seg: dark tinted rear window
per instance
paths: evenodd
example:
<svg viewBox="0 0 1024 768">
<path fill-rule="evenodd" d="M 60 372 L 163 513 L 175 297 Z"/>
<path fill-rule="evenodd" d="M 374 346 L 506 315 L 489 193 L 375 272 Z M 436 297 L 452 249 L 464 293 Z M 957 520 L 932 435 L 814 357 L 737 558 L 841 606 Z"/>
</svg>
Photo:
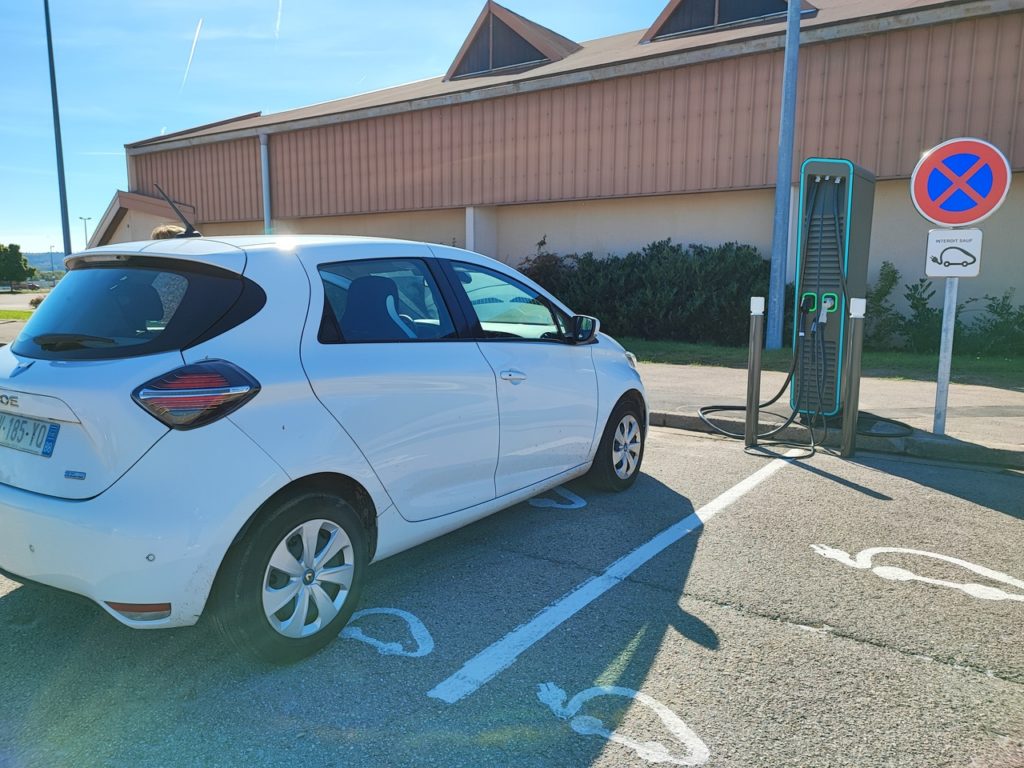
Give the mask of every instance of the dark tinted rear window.
<svg viewBox="0 0 1024 768">
<path fill-rule="evenodd" d="M 40 306 L 12 346 L 14 352 L 28 357 L 44 359 L 107 359 L 137 356 L 184 348 L 205 333 L 233 307 L 242 293 L 243 277 L 222 270 L 184 266 L 180 262 L 154 261 L 148 262 L 138 259 L 128 263 L 84 265 L 67 274 Z"/>
</svg>

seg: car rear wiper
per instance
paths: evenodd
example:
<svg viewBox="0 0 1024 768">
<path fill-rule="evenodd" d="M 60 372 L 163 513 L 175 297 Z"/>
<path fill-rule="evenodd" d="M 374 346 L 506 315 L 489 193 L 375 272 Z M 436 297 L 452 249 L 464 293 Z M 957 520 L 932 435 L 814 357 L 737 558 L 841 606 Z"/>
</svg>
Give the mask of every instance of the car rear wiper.
<svg viewBox="0 0 1024 768">
<path fill-rule="evenodd" d="M 32 342 L 44 349 L 55 351 L 64 349 L 87 348 L 91 345 L 100 345 L 107 346 L 116 344 L 115 340 L 110 338 L 86 334 L 66 333 L 49 333 L 33 337 Z"/>
</svg>

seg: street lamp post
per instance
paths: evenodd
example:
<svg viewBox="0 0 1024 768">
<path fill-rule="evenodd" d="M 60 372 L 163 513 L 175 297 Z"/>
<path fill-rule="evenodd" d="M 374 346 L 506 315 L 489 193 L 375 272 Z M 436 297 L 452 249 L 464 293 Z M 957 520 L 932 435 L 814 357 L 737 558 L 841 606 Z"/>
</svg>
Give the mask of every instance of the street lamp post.
<svg viewBox="0 0 1024 768">
<path fill-rule="evenodd" d="M 88 247 L 87 223 L 92 217 L 87 217 L 79 216 L 78 218 L 83 221 L 83 236 L 84 240 L 83 245 L 83 249 Z"/>
<path fill-rule="evenodd" d="M 51 92 L 52 110 L 53 119 L 59 194 L 64 250 L 65 254 L 71 254 L 71 238 L 69 228 L 69 223 L 60 123 L 56 80 L 49 9 L 49 0 L 43 0 Z"/>
<path fill-rule="evenodd" d="M 54 263 L 53 259 L 55 246 L 51 245 L 49 248 L 50 260 L 51 284 L 51 288 L 55 286 L 55 276 Z"/>
</svg>

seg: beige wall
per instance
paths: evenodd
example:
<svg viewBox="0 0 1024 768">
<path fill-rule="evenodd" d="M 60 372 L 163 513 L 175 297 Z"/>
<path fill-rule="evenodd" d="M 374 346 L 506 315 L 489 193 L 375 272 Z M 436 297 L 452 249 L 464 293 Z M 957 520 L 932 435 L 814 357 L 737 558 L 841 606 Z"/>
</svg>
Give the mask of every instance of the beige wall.
<svg viewBox="0 0 1024 768">
<path fill-rule="evenodd" d="M 274 220 L 274 232 L 284 234 L 342 234 L 415 240 L 463 247 L 465 240 L 465 218 L 463 209 L 449 209 L 445 210 L 328 217 L 323 217 Z"/>
<path fill-rule="evenodd" d="M 201 232 L 205 236 L 255 235 L 264 233 L 263 221 L 244 221 L 242 222 L 232 222 L 200 223 L 196 225 Z"/>
<path fill-rule="evenodd" d="M 149 240 L 152 232 L 155 227 L 166 224 L 181 224 L 177 220 L 138 211 L 127 210 L 108 242 L 113 243 Z"/>
<path fill-rule="evenodd" d="M 730 241 L 755 245 L 767 259 L 771 249 L 774 194 L 772 190 L 745 191 L 477 208 L 473 223 L 476 228 L 477 250 L 512 264 L 518 264 L 536 251 L 536 242 L 546 235 L 548 250 L 561 254 L 591 251 L 599 256 L 627 254 L 653 241 L 668 238 L 683 244 L 698 243 L 714 245 Z M 900 270 L 902 278 L 892 297 L 897 306 L 902 307 L 903 286 L 924 276 L 926 237 L 932 225 L 917 214 L 910 200 L 907 180 L 878 182 L 876 193 L 868 282 L 875 282 L 882 262 L 889 259 Z M 979 225 L 985 234 L 981 277 L 960 281 L 960 300 L 987 294 L 1000 295 L 1009 287 L 1017 287 L 1016 304 L 1024 301 L 1024 172 L 1015 175 L 1007 201 L 997 213 Z M 464 208 L 435 211 L 294 219 L 276 222 L 277 233 L 350 234 L 399 238 L 465 246 L 467 220 Z M 249 234 L 262 232 L 261 222 L 203 224 L 199 228 L 207 235 Z M 158 221 L 151 216 L 139 225 L 145 237 Z"/>
<path fill-rule="evenodd" d="M 732 241 L 756 245 L 766 256 L 770 252 L 774 197 L 771 190 L 744 191 L 513 206 L 497 207 L 497 252 L 491 255 L 514 265 L 535 252 L 537 242 L 546 234 L 548 250 L 561 254 L 591 251 L 600 257 L 609 254 L 624 255 L 654 241 L 669 238 L 682 244 L 697 243 L 717 244 Z"/>
<path fill-rule="evenodd" d="M 296 219 L 274 219 L 274 231 L 278 234 L 338 234 L 415 240 L 464 247 L 465 237 L 465 220 L 463 208 L 437 211 L 376 214 L 333 217 L 312 217 Z M 263 232 L 262 222 L 203 223 L 198 227 L 205 235 L 228 235 L 259 234 Z"/>
<path fill-rule="evenodd" d="M 891 261 L 901 273 L 902 279 L 894 292 L 897 306 L 903 306 L 902 296 L 905 284 L 912 284 L 925 275 L 926 247 L 928 231 L 937 226 L 919 216 L 910 198 L 908 180 L 878 182 L 876 192 L 872 232 L 869 282 L 874 283 L 883 260 Z M 1007 288 L 1016 287 L 1015 303 L 1024 305 L 1024 173 L 1013 174 L 1010 191 L 1001 208 L 989 218 L 976 226 L 983 231 L 983 248 L 980 277 L 960 280 L 958 295 L 960 301 L 987 294 L 1001 296 Z M 941 280 L 936 280 L 937 294 L 933 301 L 936 306 L 941 305 Z"/>
</svg>

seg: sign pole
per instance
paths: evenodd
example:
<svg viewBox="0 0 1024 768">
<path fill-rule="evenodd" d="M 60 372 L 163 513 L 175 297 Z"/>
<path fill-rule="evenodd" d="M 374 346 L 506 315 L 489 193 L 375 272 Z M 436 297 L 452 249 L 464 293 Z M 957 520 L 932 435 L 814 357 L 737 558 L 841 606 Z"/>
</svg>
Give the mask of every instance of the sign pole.
<svg viewBox="0 0 1024 768">
<path fill-rule="evenodd" d="M 910 192 L 913 203 L 923 217 L 943 228 L 929 231 L 925 270 L 929 278 L 946 278 L 933 427 L 934 435 L 945 435 L 947 407 L 957 306 L 958 280 L 979 276 L 983 234 L 980 229 L 963 229 L 986 219 L 1001 207 L 1007 196 L 1012 176 L 1011 166 L 1005 154 L 987 141 L 966 137 L 944 141 L 923 154 L 911 175 Z"/>
<path fill-rule="evenodd" d="M 950 379 L 953 341 L 956 315 L 958 286 L 959 278 L 949 276 L 946 280 L 937 380 L 936 400 L 933 425 L 933 433 L 939 435 L 944 435 L 946 418 L 948 394 Z"/>
</svg>

